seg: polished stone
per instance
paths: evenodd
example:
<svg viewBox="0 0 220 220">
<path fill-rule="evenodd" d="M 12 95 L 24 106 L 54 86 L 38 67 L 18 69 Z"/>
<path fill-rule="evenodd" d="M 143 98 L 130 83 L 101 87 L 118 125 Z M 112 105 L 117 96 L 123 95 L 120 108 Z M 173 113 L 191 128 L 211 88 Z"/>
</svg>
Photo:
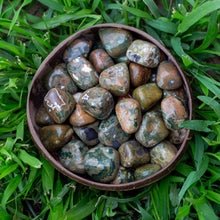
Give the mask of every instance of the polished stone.
<svg viewBox="0 0 220 220">
<path fill-rule="evenodd" d="M 172 130 L 170 133 L 169 137 L 169 141 L 174 144 L 181 144 L 184 140 L 186 136 L 187 130 L 188 129 L 182 128 L 177 130 Z"/>
<path fill-rule="evenodd" d="M 140 180 L 148 177 L 152 175 L 161 169 L 161 167 L 157 164 L 147 164 L 143 165 L 137 168 L 134 172 L 134 176 L 135 180 Z"/>
<path fill-rule="evenodd" d="M 35 117 L 36 124 L 38 124 L 40 126 L 50 125 L 55 124 L 55 123 L 51 116 L 48 114 L 46 109 L 43 104 L 42 104 L 37 111 Z"/>
<path fill-rule="evenodd" d="M 119 170 L 115 178 L 112 183 L 113 184 L 120 184 L 132 182 L 134 181 L 133 170 L 127 169 L 121 166 L 120 166 Z"/>
<path fill-rule="evenodd" d="M 78 92 L 73 95 L 73 96 L 76 103 L 78 103 L 80 98 L 82 94 L 82 92 Z"/>
</svg>

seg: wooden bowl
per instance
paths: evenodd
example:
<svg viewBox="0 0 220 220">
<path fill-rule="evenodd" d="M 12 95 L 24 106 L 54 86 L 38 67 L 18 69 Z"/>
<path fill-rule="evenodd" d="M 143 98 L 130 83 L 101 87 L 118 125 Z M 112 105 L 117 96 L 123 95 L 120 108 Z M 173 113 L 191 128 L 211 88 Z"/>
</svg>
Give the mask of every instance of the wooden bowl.
<svg viewBox="0 0 220 220">
<path fill-rule="evenodd" d="M 39 137 L 39 131 L 40 127 L 36 124 L 35 120 L 35 116 L 36 112 L 39 107 L 43 102 L 43 98 L 47 92 L 43 84 L 43 79 L 55 66 L 63 61 L 62 59 L 64 51 L 71 43 L 74 40 L 80 37 L 85 36 L 90 39 L 96 41 L 98 34 L 98 29 L 103 28 L 111 27 L 115 27 L 122 28 L 131 32 L 136 39 L 142 39 L 151 42 L 157 46 L 176 66 L 183 79 L 183 86 L 185 90 L 187 98 L 188 106 L 189 120 L 193 119 L 192 118 L 192 101 L 190 89 L 189 85 L 185 76 L 179 65 L 175 59 L 167 49 L 151 36 L 144 32 L 135 28 L 129 26 L 118 24 L 101 24 L 92 26 L 78 32 L 72 35 L 58 45 L 47 57 L 41 64 L 32 81 L 29 91 L 27 101 L 27 119 L 30 132 L 35 144 L 43 156 L 59 171 L 63 174 L 76 181 L 82 184 L 99 189 L 103 190 L 116 191 L 125 191 L 132 190 L 146 186 L 151 184 L 161 179 L 169 174 L 176 166 L 180 161 L 184 154 L 187 148 L 190 137 L 190 130 L 187 130 L 185 138 L 182 144 L 178 147 L 178 151 L 175 157 L 168 165 L 160 170 L 156 173 L 146 178 L 136 181 L 128 183 L 120 184 L 106 184 L 93 181 L 85 178 L 70 171 L 61 165 L 61 164 L 54 155 L 51 154 L 44 146 L 41 141 Z"/>
</svg>

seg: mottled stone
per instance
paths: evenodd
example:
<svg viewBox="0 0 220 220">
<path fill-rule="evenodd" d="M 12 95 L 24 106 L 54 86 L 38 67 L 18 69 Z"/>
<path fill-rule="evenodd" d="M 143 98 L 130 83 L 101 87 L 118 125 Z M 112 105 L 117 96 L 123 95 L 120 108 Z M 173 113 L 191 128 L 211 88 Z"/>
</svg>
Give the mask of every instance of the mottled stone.
<svg viewBox="0 0 220 220">
<path fill-rule="evenodd" d="M 44 106 L 46 109 L 48 113 L 53 119 L 55 122 L 59 124 L 65 122 L 72 112 L 75 106 L 75 101 L 73 97 L 70 93 L 64 91 L 58 88 L 53 88 L 51 89 L 50 89 L 44 98 Z"/>
<path fill-rule="evenodd" d="M 147 164 L 143 165 L 137 168 L 134 172 L 134 176 L 135 180 L 139 180 L 143 179 L 152 175 L 161 169 L 161 167 L 157 164 Z"/>
<path fill-rule="evenodd" d="M 94 122 L 94 123 L 79 127 L 74 126 L 73 129 L 77 135 L 83 142 L 89 146 L 93 146 L 99 143 L 98 136 L 98 130 L 100 122 L 98 121 Z"/>
<path fill-rule="evenodd" d="M 75 173 L 84 174 L 85 174 L 84 159 L 84 157 L 87 151 L 89 150 L 87 146 L 82 142 L 78 140 L 74 140 L 67 143 L 67 144 L 62 147 L 58 153 L 58 156 L 61 164 L 69 170 Z"/>
<path fill-rule="evenodd" d="M 116 64 L 119 63 L 127 63 L 125 64 L 129 65 L 130 61 L 127 57 L 126 55 L 119 57 L 114 59 L 114 60 Z"/>
<path fill-rule="evenodd" d="M 172 130 L 170 133 L 169 137 L 169 141 L 174 144 L 181 144 L 184 140 L 186 136 L 187 130 L 188 129 L 182 128 L 177 130 Z"/>
<path fill-rule="evenodd" d="M 35 120 L 38 125 L 43 126 L 47 125 L 51 125 L 55 123 L 54 121 L 47 112 L 47 111 L 43 104 L 42 104 L 38 110 L 37 111 L 35 116 Z"/>
<path fill-rule="evenodd" d="M 73 112 L 70 116 L 69 121 L 72 126 L 83 126 L 91 123 L 95 121 L 97 119 L 95 118 L 94 117 L 90 115 L 82 109 L 81 105 L 77 103 L 76 106 L 75 110 Z"/>
<path fill-rule="evenodd" d="M 152 71 L 151 75 L 150 76 L 149 82 L 152 83 L 156 83 L 156 81 L 157 73 Z"/>
<path fill-rule="evenodd" d="M 153 68 L 158 66 L 160 59 L 160 51 L 157 46 L 149 42 L 141 40 L 136 40 L 132 42 L 132 43 L 129 47 L 126 53 L 127 56 L 130 61 L 137 63 L 150 68 Z"/>
<path fill-rule="evenodd" d="M 126 95 L 129 91 L 130 86 L 130 82 L 129 71 L 127 65 L 124 63 L 120 63 L 113 66 L 112 66 L 105 70 L 101 73 L 99 78 L 99 82 L 101 86 L 109 91 L 114 95 L 118 96 L 122 96 Z"/>
<path fill-rule="evenodd" d="M 78 92 L 73 95 L 73 96 L 76 103 L 80 102 L 79 101 L 80 96 L 81 98 L 82 92 Z"/>
<path fill-rule="evenodd" d="M 82 106 L 83 110 L 87 112 L 94 117 L 101 120 L 107 118 L 111 113 L 114 107 L 114 101 L 112 96 L 110 92 L 102 88 L 97 87 L 93 87 L 93 88 L 86 90 L 82 95 L 79 100 L 79 104 Z"/>
<path fill-rule="evenodd" d="M 182 101 L 174 96 L 170 96 L 170 97 L 163 99 L 161 103 L 161 109 L 164 121 L 167 128 L 171 130 L 175 130 L 179 129 L 178 124 L 183 122 L 187 120 L 188 119 L 188 115 L 187 110 L 184 105 Z"/>
<path fill-rule="evenodd" d="M 73 41 L 70 46 L 68 46 L 64 53 L 63 58 L 63 60 L 67 63 L 78 57 L 82 55 L 82 56 L 87 57 L 88 54 L 92 46 L 92 41 L 88 39 L 84 38 L 80 38 Z"/>
<path fill-rule="evenodd" d="M 169 90 L 177 89 L 181 87 L 183 82 L 182 79 L 182 78 L 178 70 L 174 64 L 170 61 L 164 61 L 158 66 L 157 75 L 157 84 L 160 88 L 164 89 Z"/>
<path fill-rule="evenodd" d="M 90 58 L 89 59 L 92 64 L 97 72 L 97 73 L 101 73 L 104 70 L 114 65 L 114 63 L 112 59 L 106 52 L 104 49 L 97 49 L 93 51 L 92 51 L 90 55 Z"/>
<path fill-rule="evenodd" d="M 130 91 L 126 94 L 128 95 L 123 96 L 119 96 L 117 100 L 117 102 L 121 101 L 121 100 L 129 98 L 134 98 L 132 96 L 132 92 Z"/>
<path fill-rule="evenodd" d="M 151 73 L 151 69 L 148 68 L 140 65 L 136 63 L 131 63 L 129 66 L 130 76 L 131 84 L 135 87 L 137 87 L 147 83 L 150 77 Z"/>
<path fill-rule="evenodd" d="M 113 184 L 120 184 L 132 182 L 134 181 L 133 171 L 125 168 L 121 166 L 120 166 L 119 170 L 115 178 L 112 183 Z"/>
<path fill-rule="evenodd" d="M 171 162 L 171 161 L 175 156 L 177 152 L 177 150 L 175 146 L 169 142 L 168 141 L 164 141 L 160 143 L 153 148 L 151 149 L 150 153 L 151 159 L 151 163 L 156 164 L 157 164 L 162 167 L 164 167 Z"/>
<path fill-rule="evenodd" d="M 52 152 L 56 151 L 67 143 L 71 138 L 73 134 L 73 129 L 68 125 L 48 125 L 50 126 L 46 126 L 40 129 L 39 134 L 41 140 L 44 146 L 48 151 Z"/>
<path fill-rule="evenodd" d="M 151 147 L 157 144 L 167 137 L 169 133 L 169 132 L 164 123 L 163 120 L 157 113 L 153 112 L 147 112 L 143 117 L 142 122 L 139 129 L 135 134 L 136 139 L 144 146 L 147 147 Z"/>
<path fill-rule="evenodd" d="M 92 51 L 98 49 L 104 49 L 104 45 L 103 47 L 101 40 L 96 41 L 98 40 L 96 40 L 93 45 L 92 50 Z"/>
<path fill-rule="evenodd" d="M 74 82 L 75 82 L 77 86 L 83 90 L 86 90 L 98 84 L 98 75 L 91 63 L 82 56 L 81 56 L 74 59 L 67 64 L 67 69 Z"/>
<path fill-rule="evenodd" d="M 118 152 L 114 149 L 109 147 L 99 147 L 99 146 L 91 149 L 87 152 L 84 158 L 84 161 L 85 169 L 89 176 L 94 180 L 99 182 L 106 183 L 110 182 L 115 179 L 119 169 L 119 156 Z"/>
<path fill-rule="evenodd" d="M 149 153 L 147 149 L 139 144 L 138 142 L 134 140 L 131 140 L 124 143 L 120 146 L 118 150 L 120 157 L 120 161 L 122 166 L 127 168 L 131 168 L 136 167 L 140 165 L 148 163 L 150 159 Z"/>
<path fill-rule="evenodd" d="M 126 133 L 122 130 L 121 126 L 116 116 L 117 115 L 112 114 L 111 116 L 101 122 L 99 127 L 98 136 L 101 143 L 108 146 L 111 146 L 117 149 L 118 147 L 119 149 L 120 145 L 129 139 L 130 135 Z"/>
<path fill-rule="evenodd" d="M 138 129 L 140 125 L 142 117 L 141 108 L 139 104 L 135 99 L 131 98 L 125 98 L 118 102 L 115 108 L 117 118 L 122 128 L 126 133 L 130 134 L 135 133 Z"/>
<path fill-rule="evenodd" d="M 60 89 L 68 92 L 71 94 L 72 94 L 76 93 L 78 89 L 67 71 L 66 64 L 62 63 L 58 65 L 48 74 L 47 74 L 44 80 L 45 87 L 49 90 L 52 88 L 60 88 Z"/>
<path fill-rule="evenodd" d="M 102 28 L 104 29 L 99 29 L 99 35 L 101 40 L 104 47 L 107 52 L 111 57 L 116 58 L 120 57 L 126 54 L 127 49 L 131 43 L 132 41 L 132 37 L 131 33 L 123 29 L 117 28 Z"/>
<path fill-rule="evenodd" d="M 141 108 L 144 112 L 145 111 L 149 109 L 160 100 L 162 96 L 162 92 L 155 83 L 150 83 L 143 85 L 136 88 L 133 92 L 133 98 L 134 98 L 138 101 L 141 106 Z"/>
</svg>

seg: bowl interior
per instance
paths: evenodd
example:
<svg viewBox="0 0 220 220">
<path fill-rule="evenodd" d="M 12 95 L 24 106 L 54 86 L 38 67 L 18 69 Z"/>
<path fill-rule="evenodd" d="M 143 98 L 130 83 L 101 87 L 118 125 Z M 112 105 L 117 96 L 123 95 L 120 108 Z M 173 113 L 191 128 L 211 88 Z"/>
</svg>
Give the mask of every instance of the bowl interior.
<svg viewBox="0 0 220 220">
<path fill-rule="evenodd" d="M 130 183 L 120 184 L 107 184 L 96 182 L 81 176 L 73 173 L 61 165 L 56 156 L 47 151 L 47 150 L 43 145 L 39 137 L 39 131 L 40 127 L 36 124 L 35 119 L 35 115 L 38 109 L 43 102 L 43 98 L 46 94 L 47 91 L 44 86 L 43 80 L 46 75 L 58 64 L 63 62 L 63 54 L 66 48 L 70 45 L 72 41 L 80 37 L 85 37 L 90 39 L 95 43 L 98 39 L 98 29 L 106 27 L 118 27 L 130 31 L 135 39 L 142 39 L 150 42 L 156 45 L 176 66 L 183 79 L 183 87 L 185 91 L 187 97 L 189 120 L 193 119 L 192 118 L 192 102 L 190 88 L 188 84 L 187 80 L 182 71 L 179 65 L 175 59 L 168 50 L 157 41 L 149 35 L 142 31 L 132 27 L 119 24 L 100 24 L 87 28 L 72 35 L 58 45 L 48 56 L 42 63 L 35 75 L 33 79 L 29 90 L 27 104 L 27 116 L 29 129 L 32 137 L 37 147 L 45 158 L 59 171 L 70 178 L 76 181 L 85 185 L 93 187 L 98 189 L 116 191 L 122 191 L 131 190 L 143 187 L 157 181 L 161 179 L 170 173 L 175 167 L 179 162 L 185 153 L 190 135 L 189 129 L 182 144 L 178 146 L 178 151 L 176 155 L 170 163 L 159 171 L 149 177 L 136 181 Z"/>
</svg>

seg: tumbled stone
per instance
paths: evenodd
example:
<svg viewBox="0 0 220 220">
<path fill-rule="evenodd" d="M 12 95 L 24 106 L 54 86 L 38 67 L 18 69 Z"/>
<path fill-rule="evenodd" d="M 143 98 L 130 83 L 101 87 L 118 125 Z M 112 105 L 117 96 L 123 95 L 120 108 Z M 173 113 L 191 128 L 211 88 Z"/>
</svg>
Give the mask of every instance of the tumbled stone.
<svg viewBox="0 0 220 220">
<path fill-rule="evenodd" d="M 152 72 L 150 76 L 149 82 L 152 83 L 156 83 L 156 81 L 157 73 L 153 71 Z"/>
<path fill-rule="evenodd" d="M 137 63 L 150 68 L 153 68 L 158 66 L 160 59 L 160 51 L 157 46 L 149 42 L 141 40 L 136 40 L 132 42 L 132 43 L 129 47 L 126 53 L 127 56 L 130 61 Z"/>
<path fill-rule="evenodd" d="M 91 149 L 85 154 L 84 161 L 85 169 L 89 176 L 94 180 L 100 182 L 106 183 L 110 182 L 115 179 L 119 169 L 119 164 L 120 164 L 119 160 L 119 156 L 118 152 L 114 149 L 109 147 L 99 147 L 99 146 Z"/>
<path fill-rule="evenodd" d="M 67 63 L 78 57 L 82 55 L 82 56 L 87 57 L 88 54 L 92 46 L 92 41 L 88 39 L 84 38 L 80 38 L 73 41 L 70 46 L 68 46 L 64 53 L 63 58 L 63 60 Z"/>
<path fill-rule="evenodd" d="M 188 115 L 187 110 L 182 101 L 174 96 L 170 96 L 170 97 L 163 99 L 161 103 L 161 109 L 164 121 L 167 128 L 171 130 L 175 130 L 179 129 L 178 124 L 183 122 L 187 120 L 188 119 Z"/>
<path fill-rule="evenodd" d="M 114 59 L 114 60 L 116 64 L 119 63 L 127 63 L 125 64 L 129 65 L 130 61 L 127 57 L 126 55 L 119 57 Z"/>
<path fill-rule="evenodd" d="M 130 86 L 130 80 L 128 68 L 126 64 L 124 63 L 120 63 L 113 66 L 112 66 L 105 70 L 101 73 L 99 78 L 99 82 L 101 86 L 109 91 L 114 95 L 119 96 L 123 96 L 127 94 L 129 90 Z"/>
<path fill-rule="evenodd" d="M 188 129 L 183 128 L 176 130 L 172 130 L 169 135 L 169 141 L 174 144 L 181 144 L 184 140 L 186 136 L 187 130 Z"/>
<path fill-rule="evenodd" d="M 112 114 L 111 116 L 101 122 L 99 127 L 98 134 L 99 139 L 102 144 L 116 148 L 116 149 L 120 147 L 120 145 L 129 139 L 130 135 L 126 133 L 122 130 L 121 126 L 116 116 L 117 115 Z"/>
<path fill-rule="evenodd" d="M 82 109 L 81 105 L 77 103 L 76 106 L 75 110 L 73 112 L 70 116 L 69 121 L 72 126 L 83 126 L 91 123 L 95 121 L 97 119 L 95 118 L 94 117 L 90 115 Z"/>
<path fill-rule="evenodd" d="M 150 77 L 151 73 L 151 69 L 148 68 L 140 65 L 136 63 L 131 63 L 129 66 L 130 75 L 130 79 L 131 83 L 134 87 L 137 87 L 147 83 Z"/>
<path fill-rule="evenodd" d="M 73 134 L 73 129 L 68 125 L 48 125 L 50 126 L 46 126 L 40 129 L 39 134 L 41 140 L 44 146 L 48 151 L 52 152 L 56 151 L 67 143 L 71 138 Z"/>
<path fill-rule="evenodd" d="M 48 74 L 47 74 L 44 80 L 45 87 L 49 90 L 52 88 L 59 88 L 68 92 L 71 94 L 72 94 L 76 93 L 78 89 L 67 71 L 66 64 L 62 63 L 58 65 Z"/>
<path fill-rule="evenodd" d="M 83 142 L 89 146 L 93 146 L 99 143 L 98 136 L 98 130 L 100 122 L 98 121 L 94 122 L 94 123 L 79 127 L 73 126 L 73 129 L 77 135 Z"/>
<path fill-rule="evenodd" d="M 98 84 L 98 75 L 91 63 L 82 56 L 81 56 L 74 59 L 67 64 L 67 69 L 74 82 L 75 82 L 77 86 L 83 90 L 86 90 Z"/>
<path fill-rule="evenodd" d="M 137 168 L 134 172 L 134 176 L 135 180 L 139 180 L 143 179 L 152 175 L 161 169 L 161 167 L 157 164 L 147 164 L 143 165 Z"/>
<path fill-rule="evenodd" d="M 168 90 L 177 89 L 181 87 L 183 82 L 182 79 L 182 78 L 178 70 L 174 64 L 170 61 L 164 61 L 158 66 L 157 75 L 157 84 L 160 88 Z"/>
<path fill-rule="evenodd" d="M 126 52 L 128 48 L 132 41 L 132 36 L 130 32 L 120 28 L 102 28 L 104 29 L 99 29 L 99 35 L 103 45 L 105 49 L 110 56 L 114 58 L 120 57 L 126 54 Z"/>
<path fill-rule="evenodd" d="M 150 153 L 151 159 L 151 163 L 156 164 L 157 164 L 162 167 L 164 167 L 172 161 L 172 160 L 175 156 L 177 152 L 177 150 L 175 146 L 174 145 L 167 141 L 164 141 L 160 143 L 153 148 L 151 149 Z"/>
<path fill-rule="evenodd" d="M 120 166 L 119 170 L 115 178 L 112 182 L 112 184 L 120 184 L 132 182 L 134 181 L 133 171 L 125 168 L 121 166 Z"/>
<path fill-rule="evenodd" d="M 119 96 L 117 100 L 117 102 L 121 101 L 121 100 L 129 98 L 133 98 L 132 95 L 131 91 L 130 91 L 126 94 L 128 95 L 123 96 Z"/>
<path fill-rule="evenodd" d="M 139 144 L 138 142 L 134 140 L 131 140 L 124 143 L 120 146 L 118 150 L 120 157 L 120 161 L 122 166 L 128 168 L 133 168 L 138 166 L 144 164 L 148 163 L 150 159 L 149 153 L 147 149 Z"/>
<path fill-rule="evenodd" d="M 89 150 L 87 146 L 82 142 L 78 140 L 74 140 L 67 143 L 67 144 L 62 147 L 58 153 L 58 156 L 61 164 L 69 170 L 75 173 L 81 174 L 85 174 L 84 159 L 84 157 L 87 151 Z"/>
<path fill-rule="evenodd" d="M 92 51 L 90 55 L 90 59 L 89 59 L 92 64 L 97 72 L 98 73 L 100 73 L 104 70 L 114 65 L 114 63 L 111 57 L 108 55 L 104 49 L 95 49 L 97 50 Z"/>
<path fill-rule="evenodd" d="M 72 95 L 58 88 L 54 88 L 50 89 L 44 98 L 44 105 L 48 113 L 53 119 L 55 122 L 59 124 L 65 122 L 65 120 L 69 117 L 73 110 L 75 106 L 75 101 Z"/>
<path fill-rule="evenodd" d="M 141 108 L 144 112 L 145 111 L 149 109 L 160 100 L 162 96 L 162 92 L 155 83 L 150 83 L 143 85 L 136 88 L 133 92 L 133 98 L 134 98 L 138 101 L 141 106 Z"/>
<path fill-rule="evenodd" d="M 102 88 L 98 87 L 93 87 L 93 88 L 86 90 L 81 96 L 79 100 L 79 103 L 82 107 L 84 111 L 85 111 L 94 117 L 101 120 L 107 118 L 111 113 L 114 107 L 114 101 L 112 96 L 110 92 Z"/>
<path fill-rule="evenodd" d="M 147 112 L 143 117 L 142 122 L 139 129 L 135 134 L 135 138 L 144 146 L 147 147 L 151 147 L 157 144 L 167 137 L 169 133 L 169 132 L 164 123 L 162 118 L 156 113 L 154 112 Z"/>
<path fill-rule="evenodd" d="M 80 102 L 79 101 L 80 96 L 81 98 L 82 92 L 78 92 L 73 95 L 73 96 L 76 103 Z"/>
<path fill-rule="evenodd" d="M 132 98 L 126 98 L 121 100 L 116 104 L 116 105 L 115 109 L 117 117 L 118 120 L 122 128 L 126 133 L 130 134 L 135 133 L 138 129 L 140 125 L 142 117 L 141 108 L 139 102 Z"/>
<path fill-rule="evenodd" d="M 42 104 L 37 111 L 35 117 L 36 124 L 41 125 L 39 126 L 51 125 L 55 123 L 54 121 L 47 112 L 47 111 L 43 104 Z"/>
</svg>

